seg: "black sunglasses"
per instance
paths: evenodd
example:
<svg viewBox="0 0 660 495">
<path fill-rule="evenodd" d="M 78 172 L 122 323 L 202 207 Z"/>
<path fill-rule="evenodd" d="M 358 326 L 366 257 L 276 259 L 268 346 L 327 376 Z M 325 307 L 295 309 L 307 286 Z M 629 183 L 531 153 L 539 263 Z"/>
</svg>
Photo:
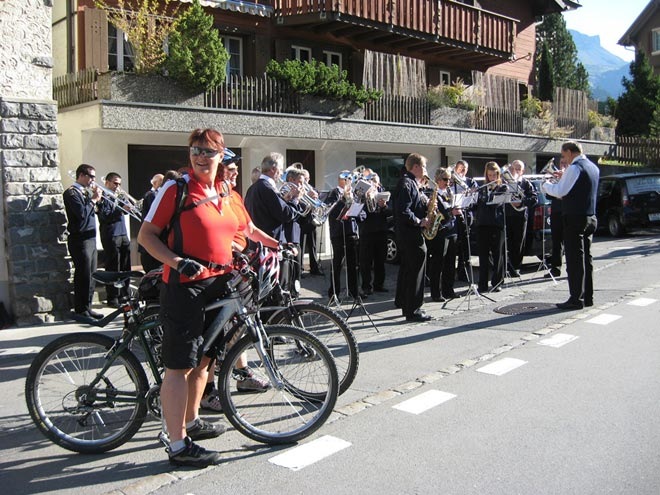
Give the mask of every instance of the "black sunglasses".
<svg viewBox="0 0 660 495">
<path fill-rule="evenodd" d="M 212 158 L 216 156 L 219 152 L 219 150 L 214 149 L 195 146 L 190 146 L 190 154 L 193 156 L 197 156 L 201 155 L 207 158 Z"/>
<path fill-rule="evenodd" d="M 93 181 L 96 177 L 96 176 L 92 174 L 88 173 L 85 173 L 85 175 L 86 175 L 92 179 Z"/>
</svg>

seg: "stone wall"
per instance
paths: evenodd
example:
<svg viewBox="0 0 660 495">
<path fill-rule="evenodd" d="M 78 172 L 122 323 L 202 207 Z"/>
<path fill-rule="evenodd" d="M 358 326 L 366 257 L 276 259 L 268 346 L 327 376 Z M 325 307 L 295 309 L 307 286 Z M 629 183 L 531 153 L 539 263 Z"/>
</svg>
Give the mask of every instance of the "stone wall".
<svg viewBox="0 0 660 495">
<path fill-rule="evenodd" d="M 63 205 L 61 180 L 58 168 L 57 107 L 52 99 L 51 0 L 24 0 L 19 2 L 0 2 L 0 16 L 3 28 L 0 34 L 0 114 L 0 168 L 3 187 L 1 193 L 4 243 L 0 248 L 8 295 L 3 296 L 3 304 L 17 324 L 24 325 L 53 320 L 64 311 L 69 309 L 70 276 L 71 272 L 63 237 L 66 220 Z"/>
</svg>

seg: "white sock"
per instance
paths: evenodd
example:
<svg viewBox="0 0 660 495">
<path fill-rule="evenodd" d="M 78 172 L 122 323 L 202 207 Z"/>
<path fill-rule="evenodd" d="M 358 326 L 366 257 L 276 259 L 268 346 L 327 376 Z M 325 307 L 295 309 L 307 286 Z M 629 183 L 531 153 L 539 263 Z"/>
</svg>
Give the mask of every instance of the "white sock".
<svg viewBox="0 0 660 495">
<path fill-rule="evenodd" d="M 186 429 L 192 428 L 192 427 L 196 425 L 196 424 L 199 419 L 199 417 L 196 417 L 195 419 L 190 422 L 186 423 Z"/>
<path fill-rule="evenodd" d="M 178 453 L 184 449 L 186 445 L 185 442 L 185 437 L 184 439 L 178 440 L 170 443 L 170 455 L 174 455 Z"/>
</svg>

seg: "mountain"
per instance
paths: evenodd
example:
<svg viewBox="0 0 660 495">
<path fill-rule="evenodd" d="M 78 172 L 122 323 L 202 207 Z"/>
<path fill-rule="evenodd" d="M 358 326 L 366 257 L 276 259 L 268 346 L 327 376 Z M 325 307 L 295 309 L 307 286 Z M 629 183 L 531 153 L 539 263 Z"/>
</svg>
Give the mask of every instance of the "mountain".
<svg viewBox="0 0 660 495">
<path fill-rule="evenodd" d="M 573 30 L 569 30 L 577 47 L 579 61 L 584 65 L 588 72 L 593 97 L 603 102 L 608 96 L 616 98 L 622 93 L 623 87 L 621 83 L 622 77 L 629 76 L 629 63 L 608 51 L 601 46 L 599 35 L 592 36 L 586 35 Z"/>
</svg>

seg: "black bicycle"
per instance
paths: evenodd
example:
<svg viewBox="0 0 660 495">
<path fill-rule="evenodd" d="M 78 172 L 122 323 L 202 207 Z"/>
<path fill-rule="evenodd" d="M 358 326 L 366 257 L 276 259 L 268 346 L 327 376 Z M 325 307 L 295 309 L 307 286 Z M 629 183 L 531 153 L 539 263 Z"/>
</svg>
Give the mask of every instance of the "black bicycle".
<svg viewBox="0 0 660 495">
<path fill-rule="evenodd" d="M 60 337 L 49 344 L 36 356 L 28 372 L 25 389 L 28 410 L 38 429 L 53 442 L 66 449 L 82 453 L 101 453 L 118 447 L 134 436 L 150 413 L 160 418 L 160 390 L 162 367 L 158 350 L 160 323 L 152 308 L 133 297 L 121 307 L 95 324 L 103 327 L 122 313 L 124 320 L 123 330 L 117 339 L 94 333 L 77 333 Z M 224 296 L 207 305 L 206 311 L 219 311 L 205 334 L 204 352 L 213 353 L 213 349 L 225 350 L 220 369 L 219 392 L 224 414 L 236 429 L 253 440 L 270 444 L 292 443 L 306 437 L 322 426 L 332 412 L 339 391 L 337 372 L 331 353 L 318 338 L 301 328 L 283 325 L 263 326 L 258 316 L 249 314 L 236 288 L 245 283 L 258 283 L 256 273 L 239 257 Z M 232 387 L 232 372 L 243 352 L 252 372 L 266 379 L 271 385 L 267 391 L 257 394 L 245 394 Z M 98 282 L 120 284 L 135 276 L 134 272 L 97 272 L 94 276 Z M 142 361 L 150 372 L 151 380 L 147 376 Z M 139 350 L 142 360 L 134 352 Z"/>
</svg>

